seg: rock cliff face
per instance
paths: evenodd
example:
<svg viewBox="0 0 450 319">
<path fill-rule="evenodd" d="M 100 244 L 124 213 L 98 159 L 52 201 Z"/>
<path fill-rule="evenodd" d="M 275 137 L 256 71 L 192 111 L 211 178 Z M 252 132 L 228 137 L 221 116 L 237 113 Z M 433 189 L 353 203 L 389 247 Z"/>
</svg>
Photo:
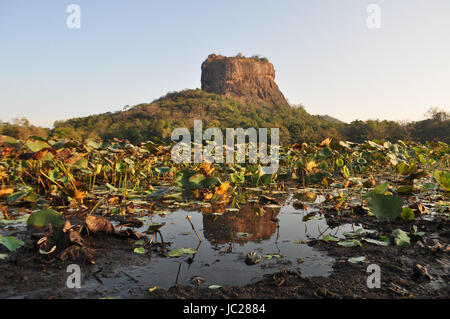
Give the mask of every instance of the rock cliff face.
<svg viewBox="0 0 450 319">
<path fill-rule="evenodd" d="M 264 102 L 265 105 L 274 106 L 288 105 L 288 103 L 275 82 L 275 71 L 273 65 L 265 59 L 238 57 L 227 57 L 219 55 L 211 54 L 202 64 L 201 86 L 204 91 L 228 96 L 237 97 L 248 102 Z"/>
</svg>

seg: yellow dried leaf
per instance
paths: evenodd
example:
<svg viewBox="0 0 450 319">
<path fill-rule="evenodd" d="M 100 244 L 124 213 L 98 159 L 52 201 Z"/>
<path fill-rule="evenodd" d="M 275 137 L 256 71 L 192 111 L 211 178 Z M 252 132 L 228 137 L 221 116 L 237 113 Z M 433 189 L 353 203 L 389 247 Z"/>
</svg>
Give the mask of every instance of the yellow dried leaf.
<svg viewBox="0 0 450 319">
<path fill-rule="evenodd" d="M 212 171 L 213 172 L 215 168 L 211 163 L 204 163 L 200 165 L 200 169 L 207 175 L 211 175 Z"/>
<path fill-rule="evenodd" d="M 216 187 L 215 186 L 215 191 L 217 195 L 221 195 L 225 194 L 228 190 L 230 186 L 230 183 L 226 182 L 224 184 L 223 182 L 220 186 Z"/>
<path fill-rule="evenodd" d="M 74 199 L 78 201 L 82 200 L 86 197 L 87 193 L 87 192 L 80 191 L 77 189 L 75 189 L 74 194 Z"/>
<path fill-rule="evenodd" d="M 210 200 L 213 196 L 214 195 L 210 192 L 206 193 L 204 195 L 204 200 L 206 201 Z"/>
<path fill-rule="evenodd" d="M 306 169 L 310 172 L 319 165 L 314 161 L 308 161 L 310 162 L 306 163 Z"/>
<path fill-rule="evenodd" d="M 327 138 L 321 142 L 320 145 L 321 146 L 327 146 L 331 143 L 332 139 L 328 138 Z"/>
<path fill-rule="evenodd" d="M 13 189 L 11 188 L 7 188 L 9 189 L 0 189 L 0 198 L 7 197 L 11 195 L 12 193 L 13 195 Z"/>
</svg>

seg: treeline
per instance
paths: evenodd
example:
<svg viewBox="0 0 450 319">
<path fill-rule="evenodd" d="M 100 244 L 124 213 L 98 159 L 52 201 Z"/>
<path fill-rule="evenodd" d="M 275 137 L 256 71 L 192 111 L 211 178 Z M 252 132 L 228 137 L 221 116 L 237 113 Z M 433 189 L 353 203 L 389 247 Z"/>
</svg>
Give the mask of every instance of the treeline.
<svg viewBox="0 0 450 319">
<path fill-rule="evenodd" d="M 20 139 L 26 139 L 31 136 L 37 136 L 41 137 L 46 138 L 52 135 L 51 129 L 35 126 L 30 124 L 26 118 L 13 119 L 12 123 L 0 121 L 0 135 L 5 135 L 13 137 Z"/>
<path fill-rule="evenodd" d="M 11 124 L 0 122 L 0 134 L 21 138 L 25 138 L 31 135 L 61 137 L 79 139 L 93 138 L 110 139 L 114 138 L 127 139 L 131 142 L 138 143 L 148 140 L 155 136 L 166 141 L 170 140 L 173 129 L 179 127 L 193 128 L 194 119 L 201 119 L 205 129 L 209 127 L 228 128 L 269 127 L 280 127 L 280 143 L 319 142 L 327 137 L 357 142 L 374 139 L 395 141 L 399 139 L 423 142 L 428 141 L 442 141 L 450 144 L 450 116 L 448 112 L 437 109 L 430 109 L 427 120 L 407 123 L 374 120 L 345 123 L 326 116 L 312 116 L 301 106 L 268 107 L 262 102 L 251 105 L 229 98 L 197 89 L 171 93 L 148 104 L 141 104 L 120 112 L 102 114 L 56 122 L 52 130 L 32 126 L 24 118 Z"/>
</svg>

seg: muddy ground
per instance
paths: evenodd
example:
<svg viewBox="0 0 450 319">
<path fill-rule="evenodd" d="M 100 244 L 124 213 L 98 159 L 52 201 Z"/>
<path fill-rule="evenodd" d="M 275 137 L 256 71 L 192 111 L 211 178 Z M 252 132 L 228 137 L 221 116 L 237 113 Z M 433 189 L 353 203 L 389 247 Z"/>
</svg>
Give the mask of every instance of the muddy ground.
<svg viewBox="0 0 450 319">
<path fill-rule="evenodd" d="M 136 261 L 130 248 L 135 240 L 98 234 L 89 236 L 89 246 L 95 250 L 95 264 L 88 261 L 78 262 L 82 267 L 82 289 L 70 289 L 66 287 L 67 265 L 74 262 L 62 261 L 57 258 L 39 254 L 31 239 L 27 242 L 27 246 L 12 254 L 5 260 L 0 260 L 0 298 L 100 298 L 120 295 L 120 298 L 306 298 L 450 298 L 450 279 L 448 250 L 450 239 L 447 217 L 437 217 L 433 220 L 417 220 L 413 222 L 419 229 L 427 232 L 426 238 L 413 238 L 411 245 L 401 247 L 392 245 L 387 247 L 366 244 L 361 247 L 342 247 L 333 242 L 326 242 L 319 240 L 311 240 L 308 245 L 325 252 L 336 259 L 332 274 L 327 277 L 304 277 L 301 273 L 285 270 L 281 263 L 272 275 L 267 275 L 255 283 L 243 286 L 225 287 L 215 290 L 202 287 L 177 285 L 174 278 L 174 286 L 166 290 L 159 289 L 149 292 L 148 288 L 139 284 L 139 278 L 135 278 L 123 271 Z M 396 228 L 402 228 L 406 231 L 410 225 L 401 220 L 392 222 L 380 222 L 369 216 L 330 216 L 329 223 L 358 222 L 366 228 L 377 229 L 386 235 Z M 378 264 L 381 270 L 381 287 L 369 289 L 367 285 L 367 268 L 369 264 Z M 114 277 L 128 276 L 127 284 L 114 287 Z M 348 258 L 355 256 L 366 256 L 366 261 L 355 264 L 348 262 Z M 417 264 L 426 268 L 418 269 Z"/>
</svg>

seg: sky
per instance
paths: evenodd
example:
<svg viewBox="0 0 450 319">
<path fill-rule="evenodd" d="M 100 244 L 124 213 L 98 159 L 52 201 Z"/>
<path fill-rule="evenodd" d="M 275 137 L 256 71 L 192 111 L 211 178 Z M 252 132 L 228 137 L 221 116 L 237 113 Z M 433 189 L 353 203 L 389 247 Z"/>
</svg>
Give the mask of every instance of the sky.
<svg viewBox="0 0 450 319">
<path fill-rule="evenodd" d="M 358 119 L 421 120 L 429 107 L 438 107 L 450 111 L 450 0 L 444 0 L 281 0 L 277 1 L 251 0 L 170 0 L 166 1 L 44 0 L 38 1 L 0 0 L 0 120 L 9 121 L 18 117 L 26 117 L 32 124 L 51 127 L 54 121 L 120 110 L 125 106 L 149 102 L 169 92 L 200 87 L 201 63 L 212 53 L 230 56 L 239 53 L 249 56 L 257 54 L 266 57 L 274 64 L 277 84 L 291 104 L 302 104 L 310 114 L 327 114 L 347 122 Z M 77 4 L 80 9 L 80 28 L 69 28 L 67 6 Z M 379 20 L 373 20 L 375 11 L 367 11 L 369 4 L 376 4 L 380 10 Z M 368 28 L 367 19 L 379 22 L 379 28 Z"/>
</svg>

